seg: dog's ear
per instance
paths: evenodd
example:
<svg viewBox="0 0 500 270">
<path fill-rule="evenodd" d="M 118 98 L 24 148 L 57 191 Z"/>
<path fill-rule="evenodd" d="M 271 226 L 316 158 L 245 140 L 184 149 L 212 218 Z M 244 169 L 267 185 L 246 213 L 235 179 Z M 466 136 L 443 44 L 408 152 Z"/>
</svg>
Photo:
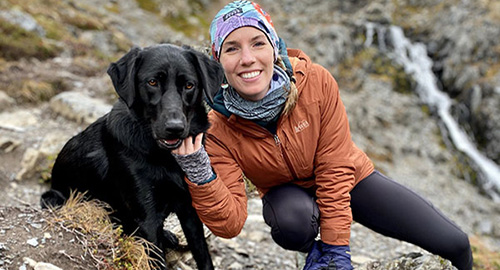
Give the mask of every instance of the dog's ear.
<svg viewBox="0 0 500 270">
<path fill-rule="evenodd" d="M 130 108 L 134 102 L 136 90 L 135 87 L 135 66 L 136 60 L 141 48 L 137 47 L 133 47 L 131 50 L 116 62 L 110 64 L 107 72 L 111 79 L 114 87 L 119 96 L 126 104 Z"/>
<path fill-rule="evenodd" d="M 220 88 L 223 81 L 224 75 L 223 69 L 221 65 L 216 61 L 211 59 L 206 55 L 191 48 L 187 46 L 182 47 L 187 50 L 188 56 L 192 61 L 193 64 L 195 65 L 197 74 L 201 81 L 201 85 L 203 88 L 203 92 L 207 100 L 211 104 L 213 104 L 213 98 Z"/>
</svg>

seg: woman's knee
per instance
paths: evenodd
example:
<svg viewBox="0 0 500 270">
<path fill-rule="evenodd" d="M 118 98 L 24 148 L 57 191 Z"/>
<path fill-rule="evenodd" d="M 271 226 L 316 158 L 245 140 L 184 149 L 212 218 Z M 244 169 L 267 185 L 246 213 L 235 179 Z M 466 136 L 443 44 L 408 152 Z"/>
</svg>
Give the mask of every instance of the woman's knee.
<svg viewBox="0 0 500 270">
<path fill-rule="evenodd" d="M 448 258 L 457 269 L 462 270 L 471 270 L 473 265 L 473 257 L 471 248 L 470 243 L 468 237 L 465 233 L 460 233 L 462 234 L 454 239 L 456 240 L 449 244 L 449 248 L 446 255 L 442 256 Z"/>
<path fill-rule="evenodd" d="M 308 251 L 318 233 L 319 225 L 319 209 L 315 201 L 314 195 L 299 186 L 291 184 L 287 184 L 271 189 L 263 198 L 263 213 L 265 221 L 271 228 L 271 233 L 274 241 L 282 247 L 289 250 Z"/>
</svg>

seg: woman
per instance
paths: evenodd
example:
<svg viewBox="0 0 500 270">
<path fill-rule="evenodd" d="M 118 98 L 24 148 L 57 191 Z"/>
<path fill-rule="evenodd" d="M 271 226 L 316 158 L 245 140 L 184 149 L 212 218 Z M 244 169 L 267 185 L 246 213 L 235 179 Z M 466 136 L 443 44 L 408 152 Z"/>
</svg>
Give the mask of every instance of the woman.
<svg viewBox="0 0 500 270">
<path fill-rule="evenodd" d="M 264 220 L 270 226 L 273 240 L 285 249 L 308 252 L 305 269 L 352 269 L 349 250 L 350 227 L 352 219 L 381 234 L 412 243 L 450 260 L 458 269 L 472 269 L 472 255 L 467 235 L 424 199 L 375 170 L 371 161 L 352 141 L 345 109 L 340 98 L 336 81 L 326 69 L 312 62 L 301 50 L 286 49 L 275 31 L 270 18 L 257 4 L 247 1 L 236 1 L 224 7 L 215 17 L 210 27 L 213 57 L 223 66 L 226 80 L 211 105 L 210 119 L 212 126 L 206 135 L 206 147 L 202 145 L 202 134 L 185 140 L 181 146 L 173 152 L 184 171 L 195 207 L 202 221 L 218 236 L 229 238 L 239 235 L 247 217 L 247 201 L 243 174 L 256 186 L 262 196 Z M 320 241 L 315 241 L 320 228 Z"/>
</svg>

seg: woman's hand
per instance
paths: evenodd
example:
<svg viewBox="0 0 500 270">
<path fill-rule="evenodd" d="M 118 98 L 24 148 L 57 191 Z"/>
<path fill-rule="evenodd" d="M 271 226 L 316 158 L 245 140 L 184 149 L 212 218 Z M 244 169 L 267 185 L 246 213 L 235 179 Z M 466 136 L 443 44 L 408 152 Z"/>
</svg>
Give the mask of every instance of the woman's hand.
<svg viewBox="0 0 500 270">
<path fill-rule="evenodd" d="M 172 151 L 173 154 L 180 155 L 188 155 L 193 153 L 197 151 L 201 148 L 202 144 L 203 133 L 199 133 L 195 138 L 194 142 L 193 143 L 193 138 L 190 136 L 184 139 L 182 143 L 177 149 L 173 150 Z"/>
<path fill-rule="evenodd" d="M 185 173 L 187 177 L 190 181 L 199 185 L 207 183 L 215 179 L 215 175 L 213 171 L 211 166 L 209 157 L 202 144 L 203 133 L 199 133 L 195 138 L 193 143 L 193 137 L 187 137 L 177 149 L 172 150 L 172 154 L 181 168 Z"/>
</svg>

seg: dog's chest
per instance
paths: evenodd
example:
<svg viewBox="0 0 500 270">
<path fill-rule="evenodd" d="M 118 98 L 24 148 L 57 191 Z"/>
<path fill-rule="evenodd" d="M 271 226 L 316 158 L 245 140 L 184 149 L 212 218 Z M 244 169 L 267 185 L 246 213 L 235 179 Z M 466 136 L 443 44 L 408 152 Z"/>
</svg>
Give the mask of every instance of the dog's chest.
<svg viewBox="0 0 500 270">
<path fill-rule="evenodd" d="M 136 182 L 148 182 L 148 184 L 157 188 L 166 188 L 170 189 L 174 188 L 183 190 L 187 190 L 184 181 L 184 174 L 173 158 L 171 159 L 160 158 L 153 161 L 147 161 L 137 164 L 136 168 L 132 168 L 134 171 L 130 173 L 134 176 Z"/>
</svg>

